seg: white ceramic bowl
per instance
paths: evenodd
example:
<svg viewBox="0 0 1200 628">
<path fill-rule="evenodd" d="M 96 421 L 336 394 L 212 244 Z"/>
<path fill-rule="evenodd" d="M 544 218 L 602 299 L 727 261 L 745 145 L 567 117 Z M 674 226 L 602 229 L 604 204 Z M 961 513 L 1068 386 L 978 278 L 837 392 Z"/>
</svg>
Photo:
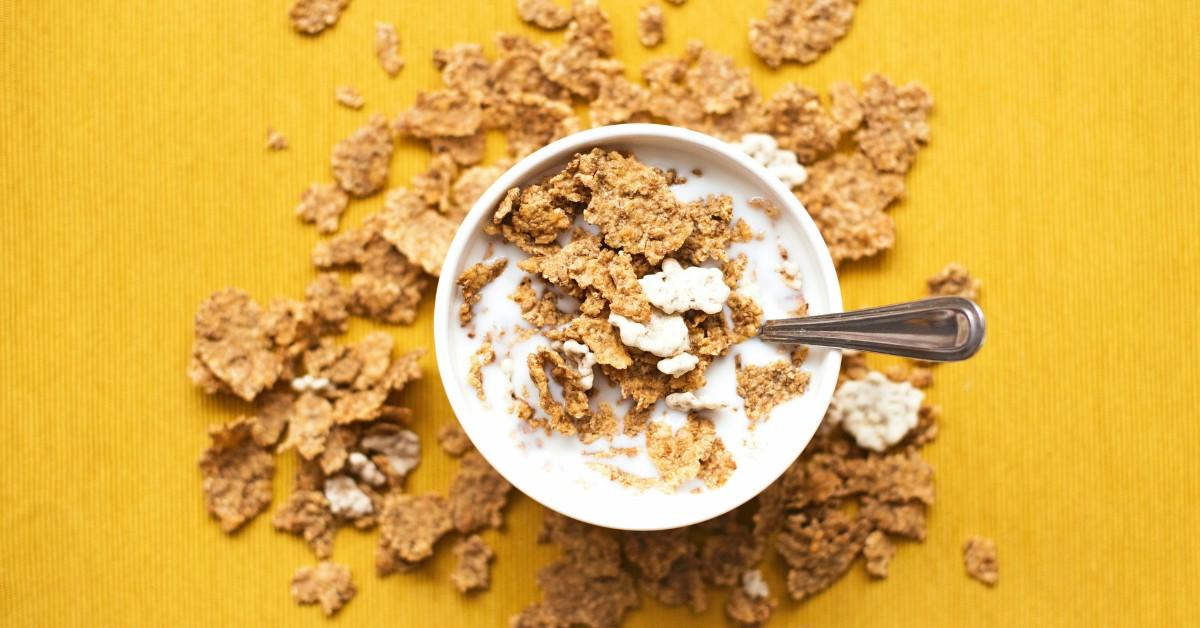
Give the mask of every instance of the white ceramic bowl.
<svg viewBox="0 0 1200 628">
<path fill-rule="evenodd" d="M 735 147 L 713 137 L 681 128 L 650 124 L 629 124 L 590 129 L 556 141 L 521 160 L 489 187 L 463 221 L 445 259 L 436 295 L 434 330 L 437 362 L 443 387 L 466 434 L 489 463 L 515 487 L 547 507 L 578 520 L 605 527 L 632 530 L 668 529 L 689 525 L 719 516 L 750 500 L 778 478 L 800 454 L 821 422 L 835 388 L 841 353 L 814 347 L 804 367 L 811 372 L 811 384 L 804 395 L 780 406 L 748 432 L 745 415 L 715 417 L 714 422 L 738 464 L 736 470 L 725 484 L 717 489 L 666 494 L 653 488 L 640 492 L 619 485 L 580 463 L 576 437 L 533 433 L 503 408 L 482 403 L 466 380 L 471 358 L 480 341 L 468 338 L 457 321 L 461 295 L 454 282 L 464 268 L 481 260 L 489 237 L 482 231 L 507 189 L 531 184 L 559 171 L 573 155 L 598 147 L 633 152 L 642 161 L 660 167 L 673 167 L 697 185 L 708 186 L 690 191 L 692 196 L 727 191 L 743 206 L 747 196 L 763 196 L 782 210 L 780 217 L 762 230 L 789 248 L 789 260 L 801 267 L 810 314 L 840 312 L 843 306 L 833 262 L 818 229 L 798 200 L 779 179 Z M 506 301 L 507 293 L 486 294 L 480 307 L 516 307 Z M 733 377 L 732 365 L 715 375 L 715 364 L 708 377 Z M 725 430 L 742 429 L 742 435 L 731 440 Z M 513 267 L 522 256 L 510 260 L 508 271 L 518 272 Z M 748 246 L 778 246 L 768 240 Z M 703 176 L 691 176 L 692 168 L 701 168 Z M 676 193 L 688 200 L 677 185 Z"/>
</svg>

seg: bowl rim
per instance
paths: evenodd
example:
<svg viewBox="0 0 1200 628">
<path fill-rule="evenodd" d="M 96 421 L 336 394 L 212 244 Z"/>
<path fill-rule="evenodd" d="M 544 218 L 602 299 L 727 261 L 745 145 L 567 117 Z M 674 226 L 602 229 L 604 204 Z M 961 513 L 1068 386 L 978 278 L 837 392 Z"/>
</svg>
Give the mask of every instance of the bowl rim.
<svg viewBox="0 0 1200 628">
<path fill-rule="evenodd" d="M 784 201 L 781 210 L 792 214 L 805 238 L 804 246 L 811 248 L 819 269 L 831 313 L 843 310 L 840 286 L 831 255 L 814 221 L 791 190 L 762 165 L 736 147 L 717 138 L 692 130 L 660 124 L 632 123 L 592 128 L 561 138 L 520 159 L 487 188 L 461 222 L 442 265 L 435 296 L 434 319 L 435 358 L 442 387 L 456 417 L 471 416 L 472 409 L 461 381 L 466 374 L 453 371 L 450 343 L 450 330 L 457 318 L 451 310 L 455 297 L 456 281 L 465 251 L 509 188 L 525 184 L 528 177 L 567 155 L 622 140 L 676 142 L 693 144 L 731 160 L 759 180 L 755 182 L 770 189 L 773 195 Z M 573 512 L 555 501 L 556 493 L 544 485 L 523 482 L 505 473 L 503 465 L 496 465 L 496 455 L 488 455 L 498 444 L 489 442 L 477 443 L 470 430 L 471 421 L 458 419 L 459 423 L 476 449 L 494 469 L 517 489 L 545 507 L 585 523 L 622 530 L 655 530 L 681 527 L 709 520 L 732 510 L 751 500 L 777 480 L 791 464 L 782 465 L 759 490 L 748 495 L 721 493 L 725 498 L 709 500 L 707 508 L 682 508 L 678 510 L 690 514 L 667 522 L 653 520 L 625 522 L 599 519 L 590 512 Z M 831 349 L 813 376 L 836 377 L 840 369 L 841 353 Z M 823 415 L 832 398 L 833 386 L 829 387 L 815 405 Z M 820 424 L 818 419 L 804 439 L 804 446 L 797 449 L 797 458 L 811 440 Z M 816 394 L 816 386 L 810 385 L 809 394 Z"/>
</svg>

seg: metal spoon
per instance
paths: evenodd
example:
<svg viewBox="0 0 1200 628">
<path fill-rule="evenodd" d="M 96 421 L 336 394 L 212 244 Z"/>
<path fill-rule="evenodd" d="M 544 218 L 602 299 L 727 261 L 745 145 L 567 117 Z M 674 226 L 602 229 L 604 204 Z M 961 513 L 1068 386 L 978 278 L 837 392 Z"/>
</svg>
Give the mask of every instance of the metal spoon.
<svg viewBox="0 0 1200 628">
<path fill-rule="evenodd" d="M 965 360 L 975 354 L 983 343 L 985 332 L 984 316 L 978 305 L 969 299 L 958 297 L 937 297 L 917 301 L 869 309 L 808 317 L 767 321 L 760 330 L 761 339 L 771 342 L 823 346 L 888 354 L 934 362 L 944 362 Z"/>
</svg>

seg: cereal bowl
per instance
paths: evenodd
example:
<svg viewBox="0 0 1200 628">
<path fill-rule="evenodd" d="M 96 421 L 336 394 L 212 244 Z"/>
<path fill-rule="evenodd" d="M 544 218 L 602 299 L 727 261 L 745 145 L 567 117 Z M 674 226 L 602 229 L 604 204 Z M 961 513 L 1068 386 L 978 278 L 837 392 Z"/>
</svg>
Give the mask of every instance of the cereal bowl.
<svg viewBox="0 0 1200 628">
<path fill-rule="evenodd" d="M 758 299 L 767 319 L 789 317 L 791 304 L 805 302 L 811 315 L 838 312 L 842 309 L 839 285 L 830 255 L 817 228 L 794 194 L 776 177 L 736 147 L 695 131 L 655 124 L 626 124 L 587 130 L 553 142 L 519 161 L 484 192 L 462 223 L 445 258 L 436 295 L 434 327 L 437 364 L 443 386 L 462 427 L 480 454 L 515 487 L 548 508 L 583 522 L 616 529 L 647 530 L 676 528 L 711 519 L 746 503 L 775 481 L 802 452 L 823 418 L 837 382 L 841 353 L 813 346 L 799 366 L 810 376 L 806 392 L 774 407 L 766 417 L 750 422 L 741 398 L 726 393 L 727 407 L 705 412 L 737 467 L 723 484 L 712 489 L 695 482 L 671 491 L 627 486 L 598 471 L 596 457 L 600 452 L 644 447 L 646 436 L 621 434 L 586 445 L 575 437 L 532 428 L 503 402 L 504 396 L 530 389 L 528 374 L 514 376 L 512 364 L 523 364 L 523 352 L 549 341 L 539 335 L 512 333 L 496 345 L 496 360 L 482 367 L 479 391 L 469 380 L 473 357 L 490 332 L 522 327 L 518 305 L 508 298 L 523 274 L 516 264 L 528 255 L 484 230 L 508 189 L 535 184 L 560 171 L 574 155 L 598 148 L 630 153 L 646 165 L 678 171 L 687 180 L 670 187 L 683 203 L 717 193 L 732 196 L 734 220 L 743 219 L 756 238 L 730 247 L 730 254 L 745 253 L 753 270 L 736 289 Z M 705 389 L 732 391 L 736 384 L 735 360 L 752 366 L 786 358 L 791 349 L 749 339 L 707 368 Z M 463 297 L 455 282 L 466 267 L 503 256 L 510 260 L 504 271 L 483 289 L 471 326 L 462 326 L 458 316 Z M 654 465 L 640 454 L 605 463 L 638 477 L 654 474 Z M 749 205 L 750 199 L 764 199 L 780 211 L 774 217 Z M 614 386 L 596 391 L 597 398 L 621 404 Z M 671 412 L 659 402 L 653 417 L 669 423 Z M 768 271 L 785 264 L 800 281 Z"/>
</svg>

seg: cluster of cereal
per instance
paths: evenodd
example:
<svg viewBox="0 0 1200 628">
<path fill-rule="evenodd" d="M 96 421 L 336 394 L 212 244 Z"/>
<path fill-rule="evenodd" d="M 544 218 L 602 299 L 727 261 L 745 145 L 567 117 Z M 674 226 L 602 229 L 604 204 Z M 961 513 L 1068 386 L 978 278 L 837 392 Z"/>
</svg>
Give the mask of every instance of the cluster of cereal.
<svg viewBox="0 0 1200 628">
<path fill-rule="evenodd" d="M 722 195 L 681 203 L 668 186 L 684 180 L 676 174 L 648 167 L 634 157 L 597 149 L 573 157 L 562 171 L 536 184 L 509 190 L 486 228 L 531 255 L 517 264 L 527 274 L 512 296 L 527 321 L 551 342 L 529 353 L 527 366 L 537 391 L 540 414 L 525 395 L 514 398 L 519 416 L 536 429 L 576 436 L 584 443 L 615 436 L 619 427 L 611 405 L 593 402 L 594 366 L 635 403 L 620 423 L 626 437 L 646 433 L 647 453 L 659 472 L 659 478 L 636 477 L 595 461 L 590 465 L 622 483 L 643 487 L 654 485 L 669 493 L 695 477 L 712 489 L 723 484 L 737 466 L 709 420 L 697 411 L 723 406 L 692 393 L 705 385 L 705 372 L 711 363 L 757 332 L 763 312 L 753 298 L 735 291 L 747 258 L 730 259 L 728 245 L 748 234 L 744 221 L 732 222 L 732 198 Z M 784 360 L 771 366 L 738 368 L 739 389 L 751 420 L 765 416 L 772 407 L 804 392 L 809 378 L 797 365 Z M 508 266 L 505 257 L 468 267 L 458 279 L 464 298 L 459 321 L 469 326 L 480 289 Z M 671 407 L 691 414 L 678 431 L 664 422 L 649 422 L 650 411 L 661 398 Z M 487 334 L 472 363 L 470 380 L 483 399 L 482 367 L 496 358 Z M 578 312 L 560 312 L 557 303 L 562 294 L 579 301 Z M 577 216 L 597 228 L 595 233 L 571 229 Z M 562 388 L 562 402 L 551 395 L 551 378 Z M 699 266 L 708 260 L 722 264 L 722 269 Z M 545 284 L 538 295 L 532 280 Z M 728 304 L 731 321 L 722 313 Z"/>
<path fill-rule="evenodd" d="M 430 277 L 436 275 L 459 220 L 509 162 L 582 127 L 572 104 L 586 101 L 593 125 L 652 120 L 695 129 L 735 142 L 749 133 L 765 134 L 796 157 L 775 164 L 816 219 L 837 261 L 859 259 L 892 246 L 895 228 L 884 210 L 903 194 L 903 177 L 928 135 L 930 97 L 914 83 L 900 88 L 881 76 L 867 76 L 860 94 L 844 83 L 834 87 L 829 113 L 816 93 L 799 85 L 786 86 L 764 101 L 732 60 L 693 42 L 681 58 L 653 60 L 640 69 L 642 81 L 626 80 L 623 63 L 613 57 L 612 27 L 594 0 L 576 0 L 569 9 L 547 0 L 516 0 L 520 17 L 545 29 L 568 28 L 563 45 L 554 46 L 511 35 L 497 35 L 495 59 L 486 57 L 478 44 L 458 44 L 434 54 L 445 88 L 419 95 L 415 104 L 392 121 L 378 115 L 333 149 L 332 182 L 312 184 L 295 211 L 322 233 L 335 233 L 350 200 L 376 194 L 386 187 L 394 141 L 406 135 L 429 143 L 430 165 L 406 187 L 389 191 L 384 210 L 316 247 L 311 258 L 317 268 L 349 270 L 349 286 L 326 273 L 311 284 L 303 301 L 279 299 L 263 308 L 238 290 L 219 291 L 202 305 L 196 319 L 196 342 L 188 375 L 207 393 L 229 393 L 256 404 L 256 412 L 210 430 L 212 443 L 200 460 L 206 506 L 225 531 L 233 532 L 269 506 L 276 453 L 293 448 L 301 460 L 293 492 L 272 519 L 276 528 L 302 537 L 323 562 L 298 570 L 291 586 L 295 599 L 333 613 L 355 594 L 348 568 L 327 561 L 338 526 L 380 527 L 379 573 L 411 570 L 431 555 L 435 541 L 453 529 L 465 536 L 453 549 L 460 566 L 451 579 L 461 591 L 487 587 L 491 551 L 473 531 L 500 523 L 509 488 L 454 428 L 445 427 L 438 441 L 462 462 L 447 496 L 404 494 L 403 479 L 419 460 L 420 446 L 407 426 L 412 414 L 394 401 L 406 384 L 420 375 L 415 353 L 393 359 L 390 337 L 374 333 L 353 346 L 335 343 L 350 315 L 388 324 L 411 324 Z M 618 534 L 548 514 L 541 540 L 559 544 L 564 556 L 538 574 L 544 597 L 514 620 L 515 625 L 616 625 L 639 600 L 634 582 L 662 603 L 704 609 L 708 586 L 733 587 L 725 611 L 736 623 L 765 623 L 776 604 L 757 566 L 772 544 L 789 565 L 788 591 L 800 600 L 831 584 L 862 554 L 870 574 L 883 575 L 896 538 L 924 538 L 926 508 L 932 501 L 932 473 L 918 452 L 936 433 L 937 408 L 921 404 L 917 420 L 896 443 L 894 420 L 909 423 L 912 394 L 900 395 L 872 376 L 870 395 L 858 390 L 842 427 L 878 431 L 877 450 L 860 447 L 857 435 L 828 424 L 788 474 L 752 503 L 709 523 L 678 531 Z M 811 62 L 847 33 L 855 0 L 772 0 L 765 18 L 751 23 L 752 49 L 772 67 L 786 60 Z M 563 338 L 562 364 L 545 354 L 552 366 L 581 372 L 567 342 L 586 347 L 603 369 L 613 370 L 620 343 L 596 344 L 596 331 L 556 307 L 554 291 L 537 292 L 528 280 L 514 296 L 531 324 L 572 329 L 579 339 Z M 335 24 L 349 0 L 296 0 L 289 14 L 296 31 L 312 36 Z M 773 367 L 739 369 L 738 391 L 760 415 L 778 401 Z M 391 77 L 404 67 L 395 28 L 381 21 L 376 28 L 376 56 Z M 659 364 L 629 356 L 628 395 L 653 400 L 668 392 L 644 376 Z M 967 548 L 967 567 L 987 582 L 995 582 L 994 544 L 975 539 Z M 978 286 L 961 268 L 949 268 L 929 283 L 933 293 L 972 293 Z M 648 5 L 639 16 L 639 36 L 648 47 L 663 39 L 662 12 Z M 701 326 L 689 339 L 697 363 L 731 333 Z M 493 129 L 504 133 L 509 159 L 483 165 L 485 134 Z M 888 370 L 889 382 L 928 386 L 928 369 Z M 868 370 L 860 357 L 847 358 L 844 381 L 867 381 Z M 533 223 L 510 232 L 529 235 L 530 254 L 548 253 Z M 351 86 L 341 86 L 335 98 L 353 110 L 365 104 Z M 871 398 L 910 400 L 889 413 L 871 412 Z M 590 426 L 571 419 L 578 433 L 604 432 L 609 421 L 602 411 Z M 672 394 L 680 407 L 705 405 L 686 391 Z M 271 130 L 267 147 L 285 150 L 287 138 Z M 723 279 L 734 286 L 741 267 L 731 259 Z M 477 292 L 502 266 L 469 280 Z M 844 514 L 848 502 L 859 504 L 857 515 Z M 501 221 L 500 229 L 516 224 L 516 215 Z M 854 151 L 838 150 L 848 137 Z"/>
</svg>

